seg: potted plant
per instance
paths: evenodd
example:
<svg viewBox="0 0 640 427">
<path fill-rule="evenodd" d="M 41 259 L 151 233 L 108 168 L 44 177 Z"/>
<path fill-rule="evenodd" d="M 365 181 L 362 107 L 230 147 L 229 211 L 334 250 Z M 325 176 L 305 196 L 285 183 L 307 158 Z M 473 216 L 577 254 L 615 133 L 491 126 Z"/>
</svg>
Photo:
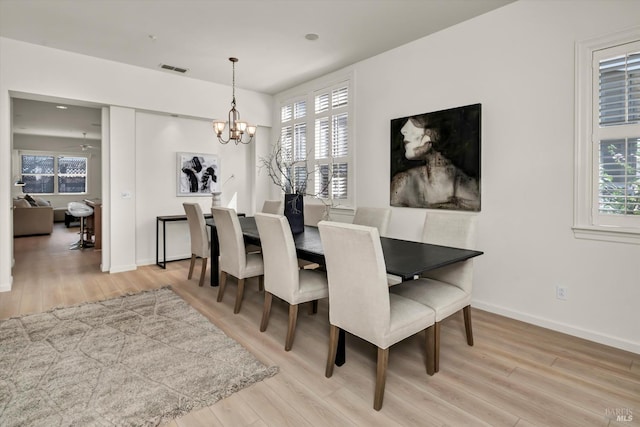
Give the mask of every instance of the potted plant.
<svg viewBox="0 0 640 427">
<path fill-rule="evenodd" d="M 284 213 L 288 220 L 293 234 L 304 232 L 304 196 L 316 197 L 326 205 L 326 200 L 318 196 L 324 193 L 330 182 L 330 178 L 317 193 L 308 191 L 309 179 L 318 171 L 317 167 L 310 168 L 306 158 L 302 159 L 292 153 L 290 147 L 285 147 L 278 141 L 266 157 L 260 157 L 259 161 L 260 169 L 264 168 L 272 182 L 284 192 Z"/>
</svg>

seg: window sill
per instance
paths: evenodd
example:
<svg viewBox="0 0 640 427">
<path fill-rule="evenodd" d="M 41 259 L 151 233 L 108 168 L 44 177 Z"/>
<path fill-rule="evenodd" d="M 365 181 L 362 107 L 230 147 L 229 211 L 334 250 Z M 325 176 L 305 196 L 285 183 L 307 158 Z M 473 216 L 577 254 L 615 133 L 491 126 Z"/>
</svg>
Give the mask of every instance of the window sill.
<svg viewBox="0 0 640 427">
<path fill-rule="evenodd" d="M 575 238 L 583 239 L 631 244 L 640 244 L 640 229 L 634 228 L 629 228 L 610 226 L 572 226 Z"/>
</svg>

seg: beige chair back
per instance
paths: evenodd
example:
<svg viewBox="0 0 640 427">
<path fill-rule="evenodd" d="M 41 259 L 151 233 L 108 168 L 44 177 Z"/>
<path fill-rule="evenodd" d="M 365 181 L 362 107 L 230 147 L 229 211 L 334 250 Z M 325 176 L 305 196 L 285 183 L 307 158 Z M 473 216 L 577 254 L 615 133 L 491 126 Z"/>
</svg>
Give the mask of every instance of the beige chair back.
<svg viewBox="0 0 640 427">
<path fill-rule="evenodd" d="M 328 211 L 329 207 L 322 204 L 312 204 L 304 203 L 304 224 L 310 226 L 316 226 L 320 221 L 328 219 Z"/>
<path fill-rule="evenodd" d="M 299 290 L 299 273 L 295 245 L 289 224 L 285 216 L 279 215 L 256 213 L 255 218 L 259 233 L 261 242 L 264 266 L 264 284 L 265 290 L 291 303 L 294 301 L 294 294 Z"/>
<path fill-rule="evenodd" d="M 209 258 L 209 235 L 207 232 L 205 220 L 202 210 L 199 204 L 195 203 L 183 203 L 183 205 L 187 218 L 190 233 L 191 247 L 191 253 L 202 258 Z"/>
<path fill-rule="evenodd" d="M 391 215 L 391 208 L 359 207 L 358 207 L 354 216 L 353 224 L 363 225 L 377 228 L 380 235 L 385 236 L 386 234 Z"/>
<path fill-rule="evenodd" d="M 212 207 L 211 210 L 216 226 L 218 236 L 220 257 L 219 265 L 221 270 L 226 272 L 238 278 L 244 277 L 244 271 L 246 267 L 246 257 L 245 246 L 241 227 L 236 213 L 234 209 L 223 207 Z"/>
<path fill-rule="evenodd" d="M 378 230 L 373 227 L 342 223 L 322 221 L 318 224 L 325 257 L 329 289 L 329 315 L 330 323 L 362 338 L 382 348 L 390 346 L 387 340 L 390 325 L 390 300 L 387 282 L 386 269 Z"/>
<path fill-rule="evenodd" d="M 475 249 L 476 243 L 476 232 L 477 216 L 473 215 L 447 212 L 433 212 L 429 211 L 426 215 L 423 230 L 422 241 L 426 243 L 469 249 Z M 461 263 L 457 263 L 450 266 L 430 271 L 424 274 L 423 277 L 431 278 L 457 286 L 468 294 L 472 291 L 473 268 L 473 258 Z"/>
<path fill-rule="evenodd" d="M 271 214 L 282 215 L 283 213 L 283 204 L 284 204 L 282 200 L 266 200 L 263 205 L 262 211 L 260 212 L 265 213 Z"/>
</svg>

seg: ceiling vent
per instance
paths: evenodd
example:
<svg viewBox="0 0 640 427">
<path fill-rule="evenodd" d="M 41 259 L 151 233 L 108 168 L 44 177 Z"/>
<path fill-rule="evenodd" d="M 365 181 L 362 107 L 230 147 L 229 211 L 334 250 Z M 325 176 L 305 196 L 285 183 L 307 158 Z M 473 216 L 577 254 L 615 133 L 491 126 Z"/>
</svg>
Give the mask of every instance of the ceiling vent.
<svg viewBox="0 0 640 427">
<path fill-rule="evenodd" d="M 189 70 L 188 69 L 174 66 L 169 65 L 165 64 L 160 64 L 160 68 L 184 74 L 185 73 Z"/>
</svg>

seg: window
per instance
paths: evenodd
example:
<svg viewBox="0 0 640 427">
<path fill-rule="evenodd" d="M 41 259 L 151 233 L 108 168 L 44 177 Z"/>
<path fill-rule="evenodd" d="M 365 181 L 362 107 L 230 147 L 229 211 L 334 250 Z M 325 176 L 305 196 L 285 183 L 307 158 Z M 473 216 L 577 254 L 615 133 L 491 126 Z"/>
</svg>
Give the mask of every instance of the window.
<svg viewBox="0 0 640 427">
<path fill-rule="evenodd" d="M 47 154 L 20 154 L 21 166 L 21 176 L 25 184 L 22 192 L 32 194 L 83 194 L 87 192 L 87 167 L 88 161 L 87 157 L 79 156 L 70 156 Z"/>
<path fill-rule="evenodd" d="M 577 237 L 633 243 L 640 243 L 640 34 L 637 30 L 621 36 L 596 40 L 579 44 L 577 54 L 577 76 L 576 171 L 576 202 L 574 231 Z"/>
<path fill-rule="evenodd" d="M 353 171 L 351 165 L 353 145 L 351 141 L 351 130 L 352 124 L 349 79 L 317 90 L 310 91 L 304 96 L 289 100 L 281 104 L 280 113 L 281 128 L 280 137 L 284 160 L 294 164 L 288 173 L 292 174 L 292 180 L 298 188 L 306 188 L 306 194 L 314 194 L 319 198 L 330 200 L 337 204 L 349 204 L 353 197 L 351 188 Z"/>
</svg>

